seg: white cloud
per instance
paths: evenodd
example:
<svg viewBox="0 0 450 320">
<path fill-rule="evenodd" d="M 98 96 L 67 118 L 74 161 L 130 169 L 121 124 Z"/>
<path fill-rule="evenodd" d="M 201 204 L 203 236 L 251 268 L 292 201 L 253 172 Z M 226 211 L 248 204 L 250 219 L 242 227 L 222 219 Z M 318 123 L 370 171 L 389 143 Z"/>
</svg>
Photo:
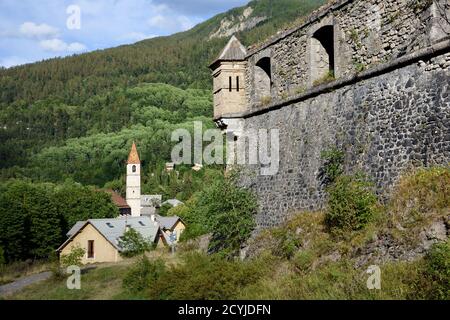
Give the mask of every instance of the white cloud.
<svg viewBox="0 0 450 320">
<path fill-rule="evenodd" d="M 25 22 L 20 26 L 19 31 L 21 35 L 30 38 L 44 39 L 51 38 L 58 36 L 59 30 L 58 29 L 44 23 L 45 24 L 37 24 L 33 22 Z"/>
<path fill-rule="evenodd" d="M 69 44 L 59 39 L 50 39 L 48 40 L 44 40 L 40 41 L 40 45 L 44 50 L 56 52 L 78 52 L 83 51 L 87 49 L 85 45 L 81 43 L 76 42 L 72 43 Z"/>
<path fill-rule="evenodd" d="M 179 30 L 183 31 L 187 30 L 191 28 L 195 25 L 195 22 L 190 19 L 186 16 L 181 15 L 177 16 L 175 15 L 171 16 L 159 14 L 148 19 L 148 24 L 150 27 L 154 27 L 165 30 L 175 31 L 179 31 Z"/>
<path fill-rule="evenodd" d="M 30 60 L 21 57 L 15 56 L 11 56 L 1 59 L 0 60 L 0 66 L 7 68 L 13 67 L 19 65 L 25 64 L 31 62 Z"/>
</svg>

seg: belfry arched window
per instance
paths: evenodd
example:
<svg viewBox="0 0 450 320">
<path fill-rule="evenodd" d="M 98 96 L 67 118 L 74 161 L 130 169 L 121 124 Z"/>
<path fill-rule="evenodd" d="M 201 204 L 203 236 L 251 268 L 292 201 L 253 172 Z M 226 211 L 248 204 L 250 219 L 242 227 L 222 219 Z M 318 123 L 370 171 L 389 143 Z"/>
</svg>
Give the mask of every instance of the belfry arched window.
<svg viewBox="0 0 450 320">
<path fill-rule="evenodd" d="M 136 165 L 133 165 L 132 167 L 132 171 L 134 174 L 137 170 L 137 169 Z"/>
</svg>

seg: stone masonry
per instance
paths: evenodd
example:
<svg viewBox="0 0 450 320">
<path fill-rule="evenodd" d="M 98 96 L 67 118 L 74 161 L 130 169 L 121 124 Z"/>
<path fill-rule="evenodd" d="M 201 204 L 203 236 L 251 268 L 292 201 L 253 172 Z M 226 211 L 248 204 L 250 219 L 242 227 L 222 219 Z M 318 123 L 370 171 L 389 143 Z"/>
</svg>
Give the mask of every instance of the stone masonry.
<svg viewBox="0 0 450 320">
<path fill-rule="evenodd" d="M 345 152 L 345 172 L 363 171 L 374 181 L 379 194 L 387 195 L 401 173 L 411 166 L 449 165 L 450 158 L 450 28 L 436 4 L 446 5 L 446 1 L 412 0 L 340 0 L 320 9 L 314 13 L 301 25 L 278 35 L 264 44 L 246 53 L 245 58 L 238 61 L 245 70 L 245 102 L 236 108 L 240 113 L 228 114 L 219 110 L 215 119 L 219 126 L 228 132 L 234 127 L 239 127 L 236 137 L 252 129 L 278 129 L 280 134 L 279 169 L 277 175 L 260 175 L 260 165 L 248 165 L 243 168 L 242 184 L 254 191 L 258 198 L 260 207 L 257 222 L 259 229 L 278 225 L 295 212 L 322 209 L 326 196 L 319 175 L 323 162 L 320 156 L 322 151 L 337 147 Z"/>
</svg>

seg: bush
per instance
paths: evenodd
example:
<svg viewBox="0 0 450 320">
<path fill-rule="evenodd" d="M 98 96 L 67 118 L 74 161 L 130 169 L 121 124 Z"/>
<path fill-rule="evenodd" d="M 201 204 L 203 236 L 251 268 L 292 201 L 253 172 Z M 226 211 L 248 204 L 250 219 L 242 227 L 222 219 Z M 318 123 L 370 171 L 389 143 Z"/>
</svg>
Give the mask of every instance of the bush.
<svg viewBox="0 0 450 320">
<path fill-rule="evenodd" d="M 424 277 L 428 283 L 430 289 L 427 295 L 427 299 L 435 299 L 450 300 L 450 239 L 445 243 L 435 244 L 425 257 L 426 264 Z"/>
<path fill-rule="evenodd" d="M 165 267 L 165 263 L 160 259 L 150 262 L 144 254 L 141 259 L 135 263 L 132 267 L 127 273 L 123 280 L 123 287 L 127 290 L 133 293 L 141 292 L 146 289 L 151 287 L 160 277 L 166 271 Z"/>
<path fill-rule="evenodd" d="M 152 249 L 152 245 L 150 241 L 145 239 L 142 235 L 133 228 L 129 228 L 124 234 L 124 235 L 119 238 L 119 245 L 122 249 L 121 255 L 125 257 L 133 257 L 151 250 Z"/>
<path fill-rule="evenodd" d="M 173 208 L 171 204 L 165 203 L 167 204 L 163 204 L 160 208 L 159 211 L 159 215 L 164 217 L 167 216 L 168 216 L 168 211 Z"/>
<path fill-rule="evenodd" d="M 227 178 L 222 182 L 218 182 L 205 192 L 205 200 L 209 202 L 208 211 L 211 215 L 212 222 L 211 227 L 212 236 L 209 247 L 209 251 L 213 253 L 221 252 L 224 256 L 231 257 L 239 253 L 241 246 L 250 236 L 255 226 L 254 216 L 257 210 L 257 203 L 255 197 L 247 190 L 237 187 L 233 178 Z"/>
<path fill-rule="evenodd" d="M 375 213 L 377 201 L 377 197 L 373 192 L 370 185 L 361 174 L 356 176 L 341 176 L 336 179 L 335 183 L 328 188 L 329 200 L 328 205 L 328 209 L 325 216 L 325 221 L 328 227 L 335 231 L 341 230 L 344 231 L 358 230 L 364 228 L 371 220 Z"/>
<path fill-rule="evenodd" d="M 78 246 L 78 247 L 73 248 L 70 253 L 66 255 L 62 255 L 60 259 L 60 263 L 61 267 L 66 268 L 70 266 L 80 266 L 82 261 L 82 259 L 85 254 L 85 250 L 82 248 Z"/>
<path fill-rule="evenodd" d="M 184 205 L 174 208 L 169 211 L 169 215 L 179 215 L 187 224 L 187 229 L 182 233 L 182 242 L 211 232 L 212 236 L 209 248 L 210 253 L 214 253 L 221 252 L 224 256 L 231 257 L 238 253 L 242 244 L 248 239 L 254 227 L 254 215 L 257 209 L 257 203 L 255 198 L 249 191 L 237 186 L 233 175 L 228 177 L 218 177 L 202 191 L 198 193 Z"/>
<path fill-rule="evenodd" d="M 319 173 L 319 178 L 323 184 L 327 186 L 335 182 L 338 177 L 343 174 L 343 169 L 344 153 L 337 149 L 333 149 L 324 151 L 320 154 L 323 161 L 324 159 L 324 164 Z"/>
<path fill-rule="evenodd" d="M 236 298 L 238 291 L 246 286 L 254 283 L 264 275 L 269 270 L 270 261 L 264 260 L 242 261 L 231 261 L 224 259 L 218 255 L 213 255 L 209 256 L 198 253 L 191 253 L 183 256 L 183 263 L 173 267 L 163 274 L 149 289 L 150 299 L 177 300 L 226 300 Z"/>
</svg>

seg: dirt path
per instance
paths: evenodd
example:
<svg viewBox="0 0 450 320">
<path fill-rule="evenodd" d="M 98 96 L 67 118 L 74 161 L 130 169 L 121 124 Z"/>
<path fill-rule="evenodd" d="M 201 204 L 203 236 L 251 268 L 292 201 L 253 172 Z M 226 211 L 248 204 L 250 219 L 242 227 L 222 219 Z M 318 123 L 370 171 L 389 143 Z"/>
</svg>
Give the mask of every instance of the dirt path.
<svg viewBox="0 0 450 320">
<path fill-rule="evenodd" d="M 0 296 L 5 296 L 13 294 L 32 284 L 49 279 L 53 273 L 49 272 L 43 272 L 41 273 L 32 275 L 24 277 L 11 283 L 4 285 L 0 286 Z"/>
</svg>

